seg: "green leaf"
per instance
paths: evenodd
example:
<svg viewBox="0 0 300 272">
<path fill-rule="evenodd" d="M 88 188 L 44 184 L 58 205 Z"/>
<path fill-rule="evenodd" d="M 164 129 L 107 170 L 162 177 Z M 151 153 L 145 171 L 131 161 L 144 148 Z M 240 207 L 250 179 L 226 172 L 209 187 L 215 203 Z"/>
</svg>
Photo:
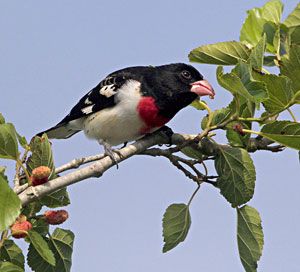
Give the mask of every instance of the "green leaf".
<svg viewBox="0 0 300 272">
<path fill-rule="evenodd" d="M 270 66 L 274 66 L 276 65 L 275 62 L 277 58 L 275 57 L 277 56 L 265 56 L 264 59 L 264 66 L 268 66 L 272 67 Z"/>
<path fill-rule="evenodd" d="M 69 205 L 70 203 L 70 201 L 68 193 L 66 188 L 63 188 L 59 190 L 54 192 L 49 195 L 44 196 L 40 201 L 41 204 L 46 206 L 50 208 L 55 208 Z"/>
<path fill-rule="evenodd" d="M 189 57 L 189 61 L 194 62 L 211 64 L 224 65 L 233 65 L 237 64 L 239 60 L 247 60 L 250 55 L 250 51 L 247 46 L 242 43 L 234 41 L 228 42 L 223 42 L 207 45 L 202 46 L 195 49 L 190 52 Z"/>
<path fill-rule="evenodd" d="M 300 53 L 300 45 L 291 45 L 290 49 L 289 54 L 282 57 L 282 61 L 280 66 L 280 70 L 281 74 L 286 76 L 290 78 L 292 81 L 294 91 L 299 91 L 300 89 L 300 79 L 299 81 L 300 75 L 300 57 L 299 59 Z"/>
<path fill-rule="evenodd" d="M 192 146 L 189 146 L 182 148 L 180 151 L 187 156 L 194 159 L 201 160 L 203 157 L 203 153 L 198 150 L 197 148 L 193 148 Z"/>
<path fill-rule="evenodd" d="M 13 125 L 9 123 L 5 123 L 0 125 L 0 158 L 17 160 L 19 156 L 18 145 L 17 140 L 16 131 Z"/>
<path fill-rule="evenodd" d="M 5 123 L 5 119 L 3 115 L 0 113 L 0 124 L 4 124 Z"/>
<path fill-rule="evenodd" d="M 294 103 L 300 104 L 300 89 L 293 97 L 292 102 L 293 100 L 293 104 Z"/>
<path fill-rule="evenodd" d="M 263 65 L 264 59 L 264 55 L 266 47 L 266 35 L 264 34 L 260 41 L 257 44 L 252 50 L 248 61 L 250 62 L 250 66 L 259 71 L 261 71 Z"/>
<path fill-rule="evenodd" d="M 55 174 L 54 173 L 54 167 L 53 156 L 52 152 L 51 145 L 46 134 L 45 133 L 42 137 L 38 137 L 38 136 L 34 137 L 30 144 L 31 151 L 32 153 L 26 163 L 28 171 L 31 175 L 32 170 L 40 166 L 48 166 L 52 171 L 52 175 L 51 173 L 50 179 L 54 178 Z"/>
<path fill-rule="evenodd" d="M 21 205 L 20 199 L 19 198 L 10 187 L 7 180 L 5 179 L 3 175 L 0 175 L 0 232 L 4 230 L 10 226 L 13 223 L 20 213 Z"/>
<path fill-rule="evenodd" d="M 248 11 L 248 15 L 241 29 L 240 34 L 240 41 L 244 42 L 251 46 L 255 46 L 260 40 L 262 36 L 263 32 L 263 27 L 266 22 L 267 22 L 263 17 L 262 19 L 261 13 L 259 8 L 255 8 L 253 9 Z"/>
<path fill-rule="evenodd" d="M 229 107 L 225 107 L 227 108 L 222 108 L 218 110 L 213 111 L 212 114 L 212 119 L 211 124 L 212 126 L 221 124 L 222 123 L 230 117 L 233 113 L 231 108 Z M 208 120 L 208 116 L 205 116 L 202 120 L 201 124 L 201 128 L 204 129 L 206 128 L 206 125 Z"/>
<path fill-rule="evenodd" d="M 217 69 L 217 79 L 219 84 L 224 88 L 230 91 L 234 96 L 238 95 L 242 97 L 246 100 L 254 103 L 258 103 L 263 100 L 266 99 L 267 95 L 264 84 L 263 84 L 252 79 L 251 73 L 248 65 L 244 63 L 240 63 L 237 67 L 230 72 L 232 73 L 223 74 L 223 67 L 219 66 Z"/>
<path fill-rule="evenodd" d="M 202 102 L 203 103 L 207 104 L 203 101 L 200 101 L 200 99 L 197 99 L 193 101 L 190 105 L 196 109 L 199 110 L 205 110 L 207 109 L 203 106 Z"/>
<path fill-rule="evenodd" d="M 260 135 L 264 137 L 279 143 L 285 146 L 296 149 L 296 150 L 300 150 L 300 123 L 287 121 L 275 121 L 265 125 L 262 129 L 260 133 Z"/>
<path fill-rule="evenodd" d="M 241 261 L 244 267 L 246 272 L 256 272 L 257 266 L 257 262 L 260 258 L 262 254 L 264 239 L 260 216 L 256 209 L 247 205 L 237 209 L 237 236 L 239 253 Z"/>
<path fill-rule="evenodd" d="M 292 12 L 291 12 L 283 23 L 283 24 L 289 28 L 300 26 L 300 2 Z"/>
<path fill-rule="evenodd" d="M 28 261 L 29 266 L 35 271 L 56 272 L 67 272 L 71 271 L 72 260 L 71 260 L 73 248 L 74 235 L 71 231 L 58 228 L 57 227 L 51 236 L 51 239 L 45 238 L 48 244 L 54 254 L 56 262 L 56 266 L 52 266 L 48 263 L 43 260 L 32 245 L 29 246 Z"/>
<path fill-rule="evenodd" d="M 263 18 L 276 24 L 279 24 L 280 22 L 283 10 L 283 5 L 281 1 L 279 0 L 272 0 L 268 2 L 261 8 L 261 13 Z"/>
<path fill-rule="evenodd" d="M 7 176 L 5 174 L 6 167 L 0 166 L 0 175 L 6 180 L 8 180 Z"/>
<path fill-rule="evenodd" d="M 254 193 L 255 182 L 256 178 L 255 168 L 252 160 L 246 149 L 227 147 L 229 146 L 219 146 L 219 152 L 215 160 L 215 166 L 218 176 L 217 183 L 222 195 L 232 204 L 232 207 L 236 207 L 240 205 L 244 204 L 249 201 L 252 197 Z"/>
<path fill-rule="evenodd" d="M 268 98 L 268 95 L 265 84 L 262 82 L 255 80 L 252 75 L 252 68 L 249 64 L 242 62 L 241 62 L 231 71 L 234 73 L 239 77 L 243 85 L 251 96 L 253 97 L 253 101 L 254 103 L 258 103 Z"/>
<path fill-rule="evenodd" d="M 34 248 L 40 257 L 42 257 L 42 259 L 48 263 L 53 266 L 55 265 L 55 260 L 53 252 L 50 249 L 47 243 L 41 235 L 35 231 L 31 230 L 28 232 L 28 236 L 30 240 L 31 244 Z"/>
<path fill-rule="evenodd" d="M 9 262 L 14 264 L 23 269 L 24 269 L 24 256 L 21 249 L 11 240 L 5 240 L 5 241 L 1 248 L 0 249 L 0 262 L 3 261 Z"/>
<path fill-rule="evenodd" d="M 167 208 L 163 218 L 163 235 L 165 243 L 163 247 L 163 251 L 164 253 L 172 249 L 185 240 L 191 224 L 191 219 L 189 211 L 189 207 L 185 204 L 172 204 Z"/>
<path fill-rule="evenodd" d="M 36 215 L 36 213 L 38 213 L 42 208 L 42 204 L 41 206 L 40 200 L 36 201 L 35 201 L 28 204 L 22 209 L 22 214 L 26 215 L 28 217 L 32 217 Z"/>
<path fill-rule="evenodd" d="M 278 76 L 270 74 L 271 75 L 262 75 L 257 73 L 254 74 L 254 78 L 260 81 L 265 83 L 268 91 L 269 98 L 262 102 L 267 112 L 272 113 L 279 112 L 285 110 L 286 108 L 291 102 L 294 96 L 293 88 L 292 87 L 292 83 L 290 79 L 284 76 Z"/>
<path fill-rule="evenodd" d="M 288 35 L 290 36 L 286 36 L 289 38 L 289 45 L 292 44 L 300 44 L 300 26 L 297 26 L 297 27 L 289 29 L 288 30 Z"/>
<path fill-rule="evenodd" d="M 8 262 L 0 262 L 0 271 L 3 272 L 24 272 L 24 270 L 20 267 L 12 263 Z"/>
<path fill-rule="evenodd" d="M 57 263 L 56 268 L 59 270 L 54 270 L 60 272 L 65 272 L 70 271 L 72 262 L 71 258 L 72 258 L 73 245 L 74 239 L 74 234 L 69 230 L 65 230 L 60 228 L 56 228 L 51 237 L 51 241 L 50 245 L 55 255 L 55 256 Z"/>
<path fill-rule="evenodd" d="M 43 236 L 46 236 L 48 234 L 49 230 L 49 224 L 42 218 L 38 218 L 40 219 L 31 219 L 32 229 L 34 231 L 38 233 Z"/>
<path fill-rule="evenodd" d="M 248 11 L 248 15 L 242 27 L 240 34 L 240 40 L 252 46 L 256 46 L 256 45 L 261 39 L 263 33 L 267 33 L 267 39 L 273 42 L 273 38 L 270 38 L 275 35 L 270 32 L 268 28 L 266 30 L 265 25 L 268 23 L 272 23 L 277 25 L 280 23 L 280 19 L 282 14 L 283 6 L 280 0 L 274 0 L 266 3 L 263 7 L 259 8 L 255 8 Z"/>
<path fill-rule="evenodd" d="M 28 145 L 28 143 L 25 137 L 20 135 L 20 134 L 17 133 L 17 138 L 20 145 L 21 145 L 25 150 Z"/>
</svg>

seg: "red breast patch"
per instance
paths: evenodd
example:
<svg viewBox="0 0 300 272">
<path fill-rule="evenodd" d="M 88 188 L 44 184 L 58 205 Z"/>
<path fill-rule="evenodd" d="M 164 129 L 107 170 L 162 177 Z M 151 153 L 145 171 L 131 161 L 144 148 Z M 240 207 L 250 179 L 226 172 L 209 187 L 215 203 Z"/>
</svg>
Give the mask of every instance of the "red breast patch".
<svg viewBox="0 0 300 272">
<path fill-rule="evenodd" d="M 170 120 L 169 119 L 160 115 L 158 107 L 156 106 L 155 99 L 152 97 L 142 97 L 137 107 L 137 112 L 138 110 L 139 115 L 145 124 L 145 127 L 141 129 L 141 134 L 149 133 L 152 129 L 157 127 L 161 127 L 166 123 Z"/>
</svg>

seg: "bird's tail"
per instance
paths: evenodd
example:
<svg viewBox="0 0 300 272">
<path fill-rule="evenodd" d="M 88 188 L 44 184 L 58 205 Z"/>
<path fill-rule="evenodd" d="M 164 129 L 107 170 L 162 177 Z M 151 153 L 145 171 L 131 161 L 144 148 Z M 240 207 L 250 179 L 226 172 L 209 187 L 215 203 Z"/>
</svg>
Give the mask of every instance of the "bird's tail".
<svg viewBox="0 0 300 272">
<path fill-rule="evenodd" d="M 66 139 L 77 133 L 81 131 L 81 129 L 77 129 L 73 128 L 67 124 L 57 124 L 57 125 L 47 130 L 41 132 L 36 135 L 41 137 L 44 133 L 46 133 L 49 139 Z"/>
</svg>

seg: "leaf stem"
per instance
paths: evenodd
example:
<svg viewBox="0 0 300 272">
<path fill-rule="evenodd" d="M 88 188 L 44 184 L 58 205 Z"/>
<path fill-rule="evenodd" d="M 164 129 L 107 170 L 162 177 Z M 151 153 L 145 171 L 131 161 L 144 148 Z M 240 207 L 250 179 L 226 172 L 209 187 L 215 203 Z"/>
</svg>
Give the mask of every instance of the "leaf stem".
<svg viewBox="0 0 300 272">
<path fill-rule="evenodd" d="M 263 67 L 262 66 L 262 70 L 265 74 L 269 74 L 267 75 L 272 74 L 270 72 Z"/>
<path fill-rule="evenodd" d="M 200 183 L 198 183 L 198 185 L 196 189 L 193 193 L 188 202 L 187 205 L 189 207 L 192 201 L 199 190 L 200 188 Z"/>
<path fill-rule="evenodd" d="M 206 128 L 209 128 L 211 124 L 212 120 L 212 111 L 209 106 L 205 103 L 201 101 L 200 102 L 201 106 L 202 106 L 207 110 L 208 114 L 208 120 L 206 126 Z"/>
<path fill-rule="evenodd" d="M 250 130 L 246 129 L 243 129 L 243 132 L 252 134 L 261 135 L 261 133 L 257 131 Z"/>
<path fill-rule="evenodd" d="M 23 164 L 23 163 L 20 159 L 16 159 L 18 160 L 16 161 L 19 166 L 20 167 L 21 167 L 24 172 L 25 175 L 28 182 L 30 181 L 30 177 L 28 172 L 26 168 Z"/>
<path fill-rule="evenodd" d="M 7 238 L 8 234 L 8 230 L 6 230 L 2 232 L 1 236 L 0 245 L 0 250 L 1 248 L 2 247 L 4 243 Z"/>
<path fill-rule="evenodd" d="M 287 110 L 290 114 L 294 122 L 298 122 L 297 121 L 296 117 L 290 108 L 287 108 Z"/>
</svg>

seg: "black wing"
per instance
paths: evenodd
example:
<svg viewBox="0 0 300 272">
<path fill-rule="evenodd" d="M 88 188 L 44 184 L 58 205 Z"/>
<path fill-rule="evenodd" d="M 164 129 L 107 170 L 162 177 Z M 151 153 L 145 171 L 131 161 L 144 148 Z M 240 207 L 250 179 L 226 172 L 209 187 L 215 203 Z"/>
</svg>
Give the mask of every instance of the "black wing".
<svg viewBox="0 0 300 272">
<path fill-rule="evenodd" d="M 47 133 L 49 138 L 55 138 L 57 139 L 68 138 L 81 130 L 77 129 L 71 126 L 68 126 L 69 122 L 89 115 L 103 109 L 111 107 L 115 105 L 115 101 L 114 96 L 117 92 L 120 87 L 125 83 L 127 79 L 124 74 L 111 74 L 103 80 L 95 87 L 91 91 L 81 98 L 79 102 L 74 106 L 68 115 L 55 126 L 45 131 L 38 133 L 37 136 L 41 136 L 43 133 Z"/>
<path fill-rule="evenodd" d="M 79 102 L 75 105 L 67 116 L 59 123 L 57 125 L 65 124 L 71 121 L 91 114 L 106 108 L 111 107 L 115 105 L 114 96 L 117 92 L 120 87 L 124 84 L 126 80 L 126 76 L 109 76 L 103 80 L 95 87 L 91 91 L 81 98 Z"/>
</svg>

